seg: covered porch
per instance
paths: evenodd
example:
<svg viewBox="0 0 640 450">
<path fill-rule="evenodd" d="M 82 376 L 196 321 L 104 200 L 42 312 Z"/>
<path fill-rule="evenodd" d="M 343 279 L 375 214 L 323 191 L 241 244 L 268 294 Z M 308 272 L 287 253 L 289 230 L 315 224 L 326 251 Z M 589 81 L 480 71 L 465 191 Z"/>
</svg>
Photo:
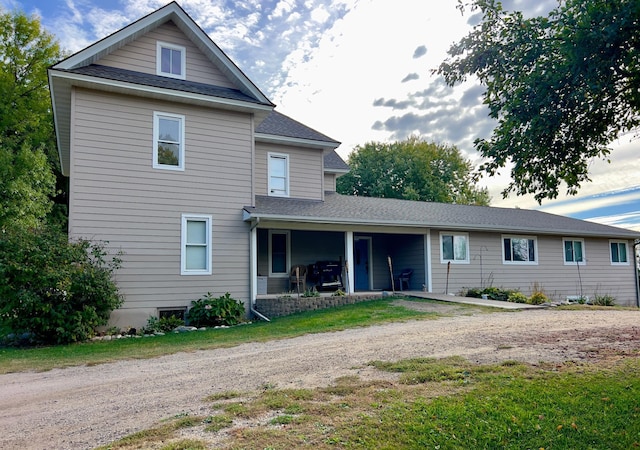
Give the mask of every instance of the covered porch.
<svg viewBox="0 0 640 450">
<path fill-rule="evenodd" d="M 346 227 L 333 224 L 320 224 L 316 225 L 290 222 L 260 221 L 252 230 L 253 299 L 266 295 L 296 294 L 311 290 L 329 295 L 338 290 L 348 295 L 397 290 L 429 290 L 428 245 L 428 230 L 408 228 L 353 226 Z"/>
</svg>

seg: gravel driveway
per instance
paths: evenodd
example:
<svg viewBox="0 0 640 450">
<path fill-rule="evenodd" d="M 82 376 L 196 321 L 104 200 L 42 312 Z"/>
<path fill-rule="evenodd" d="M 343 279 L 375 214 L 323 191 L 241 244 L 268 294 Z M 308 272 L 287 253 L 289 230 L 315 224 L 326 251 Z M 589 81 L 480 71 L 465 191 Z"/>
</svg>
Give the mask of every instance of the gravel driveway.
<svg viewBox="0 0 640 450">
<path fill-rule="evenodd" d="M 468 311 L 452 306 L 415 302 L 415 308 L 441 308 L 455 315 L 435 320 L 411 321 L 300 337 L 264 343 L 245 344 L 232 348 L 176 354 L 149 360 L 131 360 L 89 367 L 85 366 L 34 373 L 14 373 L 0 376 L 0 449 L 67 449 L 92 448 L 154 425 L 160 420 L 185 412 L 207 415 L 209 410 L 202 400 L 207 395 L 218 392 L 254 390 L 267 383 L 281 387 L 309 387 L 326 386 L 338 377 L 357 374 L 364 378 L 382 377 L 365 364 L 373 360 L 396 360 L 404 358 L 461 355 L 472 361 L 486 363 L 510 359 L 534 363 L 543 361 L 588 360 L 603 351 L 634 352 L 640 348 L 640 311 L 604 310 L 572 311 L 550 309 L 468 315 Z M 464 311 L 467 315 L 455 314 Z"/>
</svg>

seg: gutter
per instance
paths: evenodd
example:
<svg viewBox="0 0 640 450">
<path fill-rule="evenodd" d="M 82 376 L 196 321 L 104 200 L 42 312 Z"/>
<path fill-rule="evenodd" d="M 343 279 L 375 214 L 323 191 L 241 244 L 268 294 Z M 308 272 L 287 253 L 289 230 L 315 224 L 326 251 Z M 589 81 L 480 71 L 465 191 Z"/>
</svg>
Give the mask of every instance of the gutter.
<svg viewBox="0 0 640 450">
<path fill-rule="evenodd" d="M 250 269 L 250 291 L 251 299 L 250 312 L 265 321 L 270 322 L 270 319 L 255 309 L 255 299 L 253 296 L 253 287 L 255 277 L 254 277 L 253 273 L 255 269 Z M 250 264 L 253 265 L 253 262 L 251 256 L 252 234 L 259 224 L 261 218 L 257 217 L 253 222 L 249 230 L 250 248 Z"/>
</svg>

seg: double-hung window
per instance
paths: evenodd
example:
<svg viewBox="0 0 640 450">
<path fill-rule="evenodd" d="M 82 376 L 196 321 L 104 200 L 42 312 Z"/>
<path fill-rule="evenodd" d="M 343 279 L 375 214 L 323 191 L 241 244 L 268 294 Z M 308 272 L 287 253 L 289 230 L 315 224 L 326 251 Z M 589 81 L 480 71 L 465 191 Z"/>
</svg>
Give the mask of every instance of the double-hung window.
<svg viewBox="0 0 640 450">
<path fill-rule="evenodd" d="M 619 241 L 611 240 L 610 243 L 610 249 L 611 263 L 615 265 L 628 265 L 629 263 L 627 253 L 627 241 Z"/>
<path fill-rule="evenodd" d="M 569 264 L 573 265 L 577 264 L 584 265 L 586 260 L 585 261 L 584 248 L 584 240 L 580 239 L 564 238 L 563 242 L 564 260 L 565 264 Z"/>
<path fill-rule="evenodd" d="M 289 155 L 277 153 L 268 153 L 268 194 L 272 196 L 289 197 Z"/>
<path fill-rule="evenodd" d="M 184 170 L 185 160 L 185 147 L 184 142 L 185 116 L 181 115 L 161 112 L 154 112 L 153 137 L 153 167 L 158 169 L 179 170 Z"/>
<path fill-rule="evenodd" d="M 211 224 L 212 220 L 212 216 L 208 215 L 192 214 L 183 214 L 182 219 L 181 242 L 181 275 L 211 275 L 212 271 Z"/>
<path fill-rule="evenodd" d="M 186 48 L 181 46 L 158 41 L 157 46 L 156 65 L 157 75 L 165 76 L 175 78 L 182 79 L 186 78 L 185 68 L 186 62 Z"/>
<path fill-rule="evenodd" d="M 446 263 L 450 262 L 455 263 L 469 263 L 469 255 L 468 240 L 469 242 L 468 234 L 464 233 L 460 233 L 456 234 L 443 232 L 444 233 L 440 233 L 441 249 L 441 263 Z"/>
<path fill-rule="evenodd" d="M 287 277 L 290 265 L 290 235 L 289 231 L 269 230 L 269 275 L 273 277 Z"/>
<path fill-rule="evenodd" d="M 503 236 L 503 262 L 509 264 L 537 264 L 537 241 L 535 237 L 515 236 Z"/>
</svg>

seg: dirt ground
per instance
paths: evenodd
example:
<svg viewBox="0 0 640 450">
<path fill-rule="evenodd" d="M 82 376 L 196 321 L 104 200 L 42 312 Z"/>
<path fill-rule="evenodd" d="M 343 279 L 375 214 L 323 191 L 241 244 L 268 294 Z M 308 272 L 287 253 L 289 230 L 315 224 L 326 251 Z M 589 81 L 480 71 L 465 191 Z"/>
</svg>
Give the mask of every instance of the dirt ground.
<svg viewBox="0 0 640 450">
<path fill-rule="evenodd" d="M 533 363 L 594 360 L 604 354 L 637 355 L 640 348 L 640 311 L 606 310 L 575 311 L 546 309 L 510 312 L 482 313 L 455 305 L 402 302 L 407 306 L 451 314 L 441 319 L 396 323 L 261 343 L 245 344 L 232 348 L 176 354 L 149 360 L 132 360 L 88 367 L 84 366 L 37 373 L 14 373 L 0 376 L 0 449 L 71 449 L 92 448 L 154 425 L 161 420 L 185 413 L 208 415 L 208 407 L 202 400 L 206 395 L 228 391 L 252 391 L 266 384 L 293 388 L 327 386 L 340 376 L 357 375 L 364 379 L 380 378 L 384 375 L 365 365 L 372 360 L 397 360 L 405 358 L 460 355 L 478 364 L 514 360 Z"/>
</svg>

